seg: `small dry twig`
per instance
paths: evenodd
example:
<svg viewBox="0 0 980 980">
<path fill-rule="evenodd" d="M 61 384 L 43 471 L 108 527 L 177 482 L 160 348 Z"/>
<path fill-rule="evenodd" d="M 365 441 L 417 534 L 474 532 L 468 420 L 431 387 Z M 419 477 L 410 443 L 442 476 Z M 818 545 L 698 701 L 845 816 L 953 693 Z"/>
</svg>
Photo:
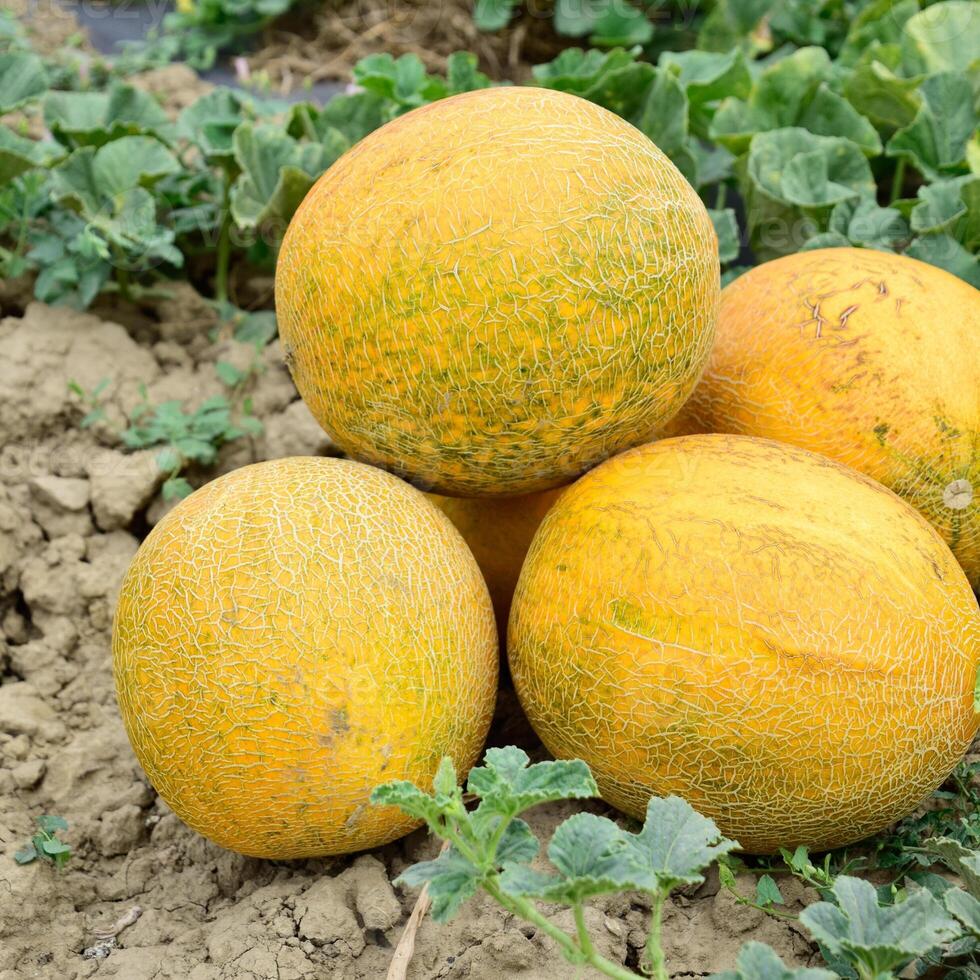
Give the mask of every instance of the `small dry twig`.
<svg viewBox="0 0 980 980">
<path fill-rule="evenodd" d="M 428 894 L 428 886 L 426 883 L 421 890 L 395 950 L 385 980 L 405 980 L 410 965 L 413 957 L 418 929 L 431 904 Z M 444 841 L 440 853 L 444 852 L 448 847 L 448 841 Z"/>
</svg>

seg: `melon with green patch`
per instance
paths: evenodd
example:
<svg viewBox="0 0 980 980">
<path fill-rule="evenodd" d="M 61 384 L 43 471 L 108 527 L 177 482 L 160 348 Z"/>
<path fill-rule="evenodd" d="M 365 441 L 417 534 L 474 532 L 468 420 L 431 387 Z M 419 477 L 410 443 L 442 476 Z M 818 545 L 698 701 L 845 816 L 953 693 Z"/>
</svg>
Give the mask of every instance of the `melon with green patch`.
<svg viewBox="0 0 980 980">
<path fill-rule="evenodd" d="M 719 292 L 718 242 L 704 204 L 669 159 L 638 130 L 607 110 L 572 95 L 534 88 L 499 87 L 452 97 L 403 115 L 365 138 L 322 176 L 296 212 L 283 241 L 276 274 L 276 305 L 283 347 L 298 389 L 318 421 L 350 456 L 396 471 L 419 486 L 454 495 L 518 494 L 561 485 L 612 453 L 644 440 L 679 409 L 699 377 L 711 344 Z"/>
</svg>

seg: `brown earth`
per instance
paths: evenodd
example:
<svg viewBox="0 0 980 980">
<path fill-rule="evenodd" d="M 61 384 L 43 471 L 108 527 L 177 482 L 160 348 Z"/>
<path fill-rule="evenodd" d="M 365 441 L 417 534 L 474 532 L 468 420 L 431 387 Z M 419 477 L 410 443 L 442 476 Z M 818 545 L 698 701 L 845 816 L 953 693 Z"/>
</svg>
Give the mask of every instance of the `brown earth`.
<svg viewBox="0 0 980 980">
<path fill-rule="evenodd" d="M 445 72 L 447 57 L 455 51 L 471 51 L 479 57 L 479 67 L 497 81 L 525 82 L 530 76 L 530 66 L 551 60 L 574 40 L 560 37 L 553 30 L 550 4 L 522 4 L 510 25 L 496 33 L 482 33 L 473 24 L 473 0 L 330 0 L 312 7 L 303 4 L 271 26 L 263 36 L 260 50 L 247 58 L 250 71 L 266 80 L 273 91 L 285 93 L 302 84 L 303 80 L 348 80 L 352 66 L 361 58 L 374 53 L 389 53 L 396 58 L 405 53 L 416 53 L 431 72 Z"/>
<path fill-rule="evenodd" d="M 101 977 L 125 980 L 303 980 L 383 977 L 416 895 L 390 884 L 407 863 L 435 854 L 437 847 L 423 831 L 373 853 L 345 859 L 281 863 L 247 859 L 216 847 L 181 824 L 148 785 L 127 743 L 114 700 L 109 649 L 110 620 L 120 579 L 146 531 L 165 511 L 153 451 L 122 453 L 116 431 L 145 383 L 151 402 L 177 398 L 192 406 L 223 389 L 213 373 L 216 359 L 248 364 L 253 350 L 232 340 L 209 341 L 213 314 L 188 286 L 172 285 L 173 299 L 151 311 L 112 319 L 24 302 L 16 284 L 8 283 L 0 296 L 7 317 L 0 321 L 0 433 L 0 799 L 0 979 Z M 486 901 L 476 899 L 448 927 L 424 920 L 409 978 L 565 980 L 570 970 L 547 939 Z M 664 924 L 671 973 L 699 977 L 732 965 L 739 946 L 750 937 L 771 943 L 789 962 L 808 963 L 815 954 L 798 927 L 736 905 L 713 874 L 699 890 L 672 901 Z M 250 394 L 266 428 L 263 436 L 226 446 L 214 471 L 194 477 L 198 482 L 253 460 L 329 452 L 329 444 L 297 396 L 275 342 L 264 351 Z M 609 956 L 634 964 L 645 939 L 645 908 L 637 897 L 598 901 L 589 916 Z M 43 813 L 65 816 L 74 856 L 64 873 L 42 862 L 19 867 L 12 857 L 31 836 L 33 817 Z M 84 411 L 66 385 L 71 378 L 88 390 L 107 377 L 104 420 L 86 431 L 77 426 Z M 572 808 L 551 805 L 531 813 L 537 832 L 546 833 Z M 497 739 L 521 738 L 520 718 L 504 712 Z M 790 880 L 783 891 L 794 908 L 815 897 Z M 136 918 L 111 941 L 98 941 L 97 931 Z"/>
</svg>

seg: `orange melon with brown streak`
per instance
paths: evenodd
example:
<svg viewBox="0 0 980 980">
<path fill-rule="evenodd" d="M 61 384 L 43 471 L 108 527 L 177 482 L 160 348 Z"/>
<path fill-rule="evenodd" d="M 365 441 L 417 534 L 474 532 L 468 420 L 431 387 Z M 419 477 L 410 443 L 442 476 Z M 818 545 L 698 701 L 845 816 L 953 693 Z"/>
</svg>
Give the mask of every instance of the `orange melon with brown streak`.
<svg viewBox="0 0 980 980">
<path fill-rule="evenodd" d="M 154 787 L 183 821 L 222 846 L 257 857 L 282 859 L 353 852 L 388 842 L 417 826 L 397 809 L 369 806 L 372 787 L 389 779 L 407 779 L 428 787 L 444 754 L 452 757 L 461 772 L 469 771 L 482 747 L 494 707 L 498 667 L 497 641 L 491 601 L 475 561 L 450 521 L 420 493 L 390 474 L 348 460 L 289 458 L 245 467 L 210 483 L 179 504 L 153 529 L 135 558 L 123 584 L 114 625 L 113 654 L 119 704 L 134 751 Z"/>
<path fill-rule="evenodd" d="M 875 481 L 819 455 L 775 442 L 740 436 L 704 435 L 665 440 L 613 457 L 571 486 L 544 519 L 523 566 L 511 615 L 508 649 L 515 688 L 534 728 L 553 754 L 587 761 L 607 802 L 640 819 L 650 795 L 680 794 L 750 852 L 770 853 L 781 847 L 835 848 L 876 832 L 908 813 L 949 774 L 978 731 L 974 692 L 980 658 L 980 612 L 964 573 L 936 531 L 913 509 Z"/>
<path fill-rule="evenodd" d="M 470 548 L 484 576 L 494 607 L 501 637 L 505 636 L 512 598 L 524 559 L 535 532 L 548 511 L 559 498 L 564 488 L 559 488 L 532 494 L 509 497 L 483 498 L 448 497 L 434 494 L 428 496 L 451 520 Z"/>
<path fill-rule="evenodd" d="M 382 466 L 438 493 L 465 496 L 525 493 L 560 485 L 616 451 L 644 441 L 676 412 L 696 384 L 710 348 L 719 293 L 718 241 L 700 198 L 666 156 L 639 131 L 607 110 L 572 95 L 534 88 L 499 87 L 449 98 L 401 116 L 362 140 L 322 176 L 296 211 L 283 242 L 276 274 L 276 301 L 281 340 L 297 387 L 316 418 L 350 456 Z"/>
<path fill-rule="evenodd" d="M 830 249 L 799 253 L 767 263 L 741 276 L 723 291 L 716 340 L 705 375 L 668 433 L 729 432 L 773 438 L 828 455 L 877 479 L 911 503 L 937 528 L 964 567 L 975 589 L 980 589 L 980 290 L 942 270 L 907 257 L 863 249 Z"/>
</svg>

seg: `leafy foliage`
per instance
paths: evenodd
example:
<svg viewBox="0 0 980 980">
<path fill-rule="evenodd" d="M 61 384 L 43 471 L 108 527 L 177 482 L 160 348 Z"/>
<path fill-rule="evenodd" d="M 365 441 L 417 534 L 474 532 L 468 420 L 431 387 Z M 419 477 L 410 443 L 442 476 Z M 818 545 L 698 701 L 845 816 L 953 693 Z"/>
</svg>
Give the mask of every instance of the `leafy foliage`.
<svg viewBox="0 0 980 980">
<path fill-rule="evenodd" d="M 862 980 L 867 980 L 887 976 L 960 934 L 960 929 L 938 901 L 924 888 L 894 906 L 880 906 L 874 886 L 860 878 L 840 876 L 831 889 L 835 902 L 822 902 L 809 906 L 801 913 L 800 921 L 829 952 L 851 966 Z"/>
<path fill-rule="evenodd" d="M 157 466 L 167 477 L 161 492 L 165 500 L 186 497 L 193 488 L 182 474 L 190 464 L 212 466 L 222 445 L 244 437 L 259 435 L 262 430 L 261 422 L 252 415 L 249 401 L 245 398 L 237 415 L 231 402 L 223 394 L 208 398 L 194 411 L 188 413 L 180 402 L 172 400 L 151 406 L 145 387 L 141 391 L 142 401 L 130 412 L 130 424 L 121 433 L 123 444 L 133 450 L 162 447 L 157 455 Z M 219 362 L 216 369 L 222 381 L 232 387 L 240 385 L 248 375 L 227 362 Z"/>
<path fill-rule="evenodd" d="M 38 830 L 23 849 L 15 853 L 14 860 L 21 865 L 28 864 L 40 859 L 49 861 L 59 870 L 64 868 L 70 860 L 72 852 L 70 845 L 61 840 L 58 834 L 68 830 L 68 823 L 63 817 L 52 815 L 43 815 L 36 818 Z"/>
</svg>

